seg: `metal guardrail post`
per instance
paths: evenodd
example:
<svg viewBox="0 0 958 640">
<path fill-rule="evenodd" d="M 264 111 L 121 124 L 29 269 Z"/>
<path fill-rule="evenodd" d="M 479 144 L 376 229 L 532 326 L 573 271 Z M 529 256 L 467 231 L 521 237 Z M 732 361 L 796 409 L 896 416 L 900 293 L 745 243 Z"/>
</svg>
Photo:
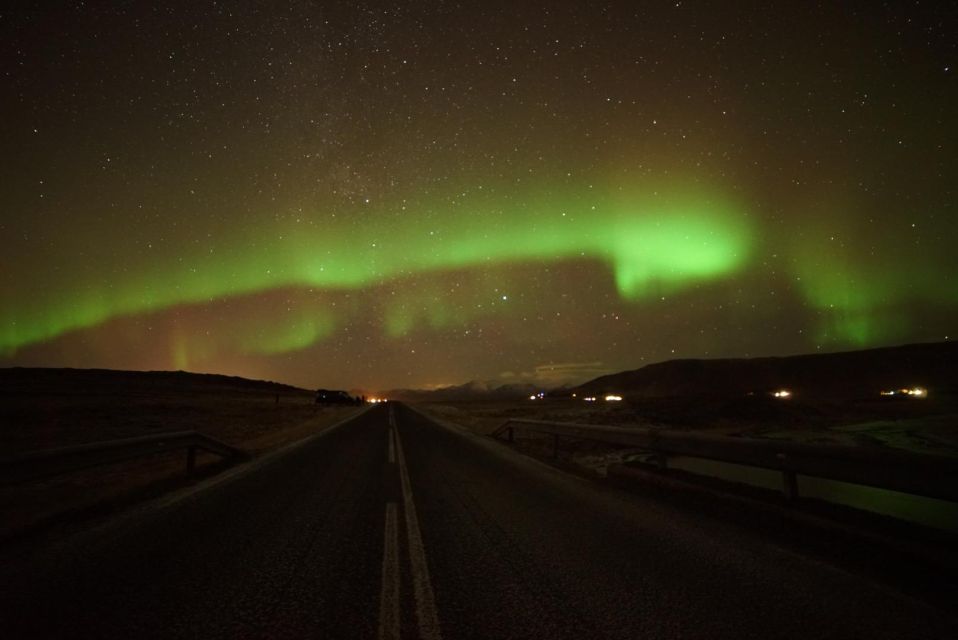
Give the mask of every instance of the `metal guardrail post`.
<svg viewBox="0 0 958 640">
<path fill-rule="evenodd" d="M 787 501 L 792 502 L 799 498 L 798 486 L 796 473 L 791 471 L 783 471 L 783 492 Z"/>
<path fill-rule="evenodd" d="M 797 477 L 795 471 L 787 469 L 783 469 L 782 473 L 783 483 L 783 493 L 785 498 L 789 503 L 797 500 L 799 496 Z M 787 454 L 780 453 L 775 456 L 779 463 L 783 465 L 787 464 Z"/>
</svg>

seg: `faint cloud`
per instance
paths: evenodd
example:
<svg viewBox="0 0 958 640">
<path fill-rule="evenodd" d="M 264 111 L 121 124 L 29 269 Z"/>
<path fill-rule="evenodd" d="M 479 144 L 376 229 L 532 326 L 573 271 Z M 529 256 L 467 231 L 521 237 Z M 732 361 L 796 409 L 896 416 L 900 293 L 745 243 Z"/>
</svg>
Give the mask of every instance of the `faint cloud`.
<svg viewBox="0 0 958 640">
<path fill-rule="evenodd" d="M 599 361 L 589 362 L 551 363 L 537 366 L 531 371 L 522 372 L 506 371 L 500 374 L 500 378 L 512 382 L 528 382 L 552 387 L 573 384 L 577 384 L 614 372 Z"/>
</svg>

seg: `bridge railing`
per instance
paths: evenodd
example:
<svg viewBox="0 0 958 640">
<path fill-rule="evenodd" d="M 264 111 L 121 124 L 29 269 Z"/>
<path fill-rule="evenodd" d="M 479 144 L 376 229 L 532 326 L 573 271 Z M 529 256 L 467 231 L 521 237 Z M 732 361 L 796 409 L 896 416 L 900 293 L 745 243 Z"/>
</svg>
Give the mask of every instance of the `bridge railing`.
<svg viewBox="0 0 958 640">
<path fill-rule="evenodd" d="M 518 419 L 511 419 L 502 424 L 492 435 L 513 441 L 516 430 L 552 435 L 554 455 L 558 455 L 560 438 L 582 439 L 642 449 L 655 454 L 661 466 L 667 465 L 668 456 L 686 456 L 780 471 L 783 479 L 783 492 L 788 499 L 798 498 L 797 475 L 808 476 L 897 491 L 910 494 L 958 502 L 958 459 L 934 454 L 922 454 L 893 449 L 802 443 L 774 440 L 765 440 L 645 428 L 632 428 Z"/>
<path fill-rule="evenodd" d="M 194 431 L 180 431 L 30 452 L 12 456 L 0 457 L 0 485 L 13 485 L 45 479 L 94 467 L 179 450 L 187 450 L 186 462 L 187 472 L 192 473 L 195 467 L 197 451 L 206 451 L 236 461 L 242 461 L 250 458 L 247 453 L 216 439 Z"/>
</svg>

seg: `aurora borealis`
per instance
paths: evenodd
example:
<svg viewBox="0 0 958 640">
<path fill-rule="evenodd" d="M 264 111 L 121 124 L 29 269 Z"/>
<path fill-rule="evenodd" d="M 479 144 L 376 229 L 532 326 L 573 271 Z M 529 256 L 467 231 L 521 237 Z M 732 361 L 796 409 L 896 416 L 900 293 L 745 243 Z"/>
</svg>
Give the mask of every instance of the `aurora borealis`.
<svg viewBox="0 0 958 640">
<path fill-rule="evenodd" d="M 0 198 L 0 365 L 183 369 L 274 379 L 304 386 L 378 389 L 485 381 L 559 384 L 674 357 L 779 355 L 951 338 L 958 317 L 956 175 L 956 9 L 941 3 L 877 7 L 869 3 L 738 3 L 726 5 L 676 2 L 555 3 L 537 7 L 490 3 L 229 3 L 19 4 L 0 15 L 5 110 Z"/>
</svg>

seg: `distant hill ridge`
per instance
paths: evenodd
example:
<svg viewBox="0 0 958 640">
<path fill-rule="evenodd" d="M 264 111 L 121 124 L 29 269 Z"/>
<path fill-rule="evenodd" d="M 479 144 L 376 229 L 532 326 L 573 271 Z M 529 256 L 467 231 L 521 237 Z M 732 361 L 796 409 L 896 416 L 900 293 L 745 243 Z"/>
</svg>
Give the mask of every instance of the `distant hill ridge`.
<svg viewBox="0 0 958 640">
<path fill-rule="evenodd" d="M 602 376 L 578 386 L 554 391 L 558 395 L 596 395 L 608 393 L 623 393 L 631 397 L 728 396 L 786 388 L 798 393 L 827 397 L 872 396 L 882 389 L 923 386 L 933 393 L 958 394 L 958 341 L 946 341 L 844 352 L 776 357 L 721 359 L 678 359 L 648 365 L 639 369 Z M 221 390 L 256 393 L 309 394 L 313 392 L 285 384 L 226 375 L 175 371 L 132 371 L 100 369 L 42 368 L 0 368 L 0 396 L 42 393 L 84 394 L 123 393 L 150 393 L 164 390 L 206 392 Z M 490 383 L 470 382 L 465 384 L 433 390 L 397 389 L 377 394 L 384 397 L 414 401 L 447 401 L 522 398 L 541 390 L 541 386 L 520 383 L 496 386 Z"/>
<path fill-rule="evenodd" d="M 296 387 L 271 381 L 253 380 L 235 376 L 179 371 L 136 371 L 101 369 L 43 368 L 15 367 L 11 368 L 0 368 L 0 395 L 25 395 L 33 393 L 92 394 L 115 393 L 151 393 L 159 391 L 198 392 L 222 391 L 297 394 L 312 393 Z"/>
<path fill-rule="evenodd" d="M 639 369 L 602 376 L 570 390 L 580 395 L 595 395 L 607 393 L 625 393 L 632 397 L 727 396 L 785 388 L 797 393 L 828 397 L 871 396 L 883 389 L 894 389 L 909 386 L 921 386 L 933 391 L 953 393 L 958 391 L 958 342 L 948 341 L 844 352 L 776 357 L 725 359 L 683 359 L 651 364 Z"/>
<path fill-rule="evenodd" d="M 463 384 L 431 389 L 395 389 L 379 392 L 379 396 L 391 399 L 413 402 L 429 401 L 434 402 L 445 402 L 495 399 L 500 400 L 510 400 L 527 397 L 531 394 L 542 390 L 542 387 L 523 383 L 498 385 L 476 381 L 472 381 Z"/>
</svg>

